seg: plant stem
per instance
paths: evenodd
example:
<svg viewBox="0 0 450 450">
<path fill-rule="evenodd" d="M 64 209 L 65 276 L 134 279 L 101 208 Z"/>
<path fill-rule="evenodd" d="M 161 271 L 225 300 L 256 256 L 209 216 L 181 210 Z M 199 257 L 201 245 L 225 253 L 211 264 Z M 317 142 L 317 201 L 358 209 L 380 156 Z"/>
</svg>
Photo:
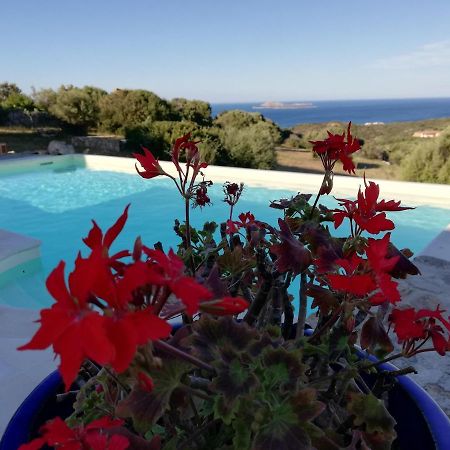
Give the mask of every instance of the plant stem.
<svg viewBox="0 0 450 450">
<path fill-rule="evenodd" d="M 319 199 L 321 196 L 322 187 L 324 183 L 327 176 L 327 172 L 325 172 L 322 182 L 321 186 L 317 195 L 315 199 L 315 201 L 311 210 L 309 218 L 311 220 L 313 216 L 315 210 Z"/>
<path fill-rule="evenodd" d="M 301 339 L 304 335 L 304 329 L 306 320 L 307 306 L 306 284 L 307 280 L 305 271 L 300 276 L 299 300 L 299 308 L 297 324 L 296 335 L 296 339 Z"/>
<path fill-rule="evenodd" d="M 191 363 L 200 368 L 207 370 L 211 372 L 215 372 L 214 367 L 187 353 L 161 340 L 157 340 L 153 342 L 155 347 L 156 348 L 175 357 L 177 357 Z"/>
<path fill-rule="evenodd" d="M 403 356 L 405 356 L 403 352 L 400 352 L 382 360 L 370 363 L 369 365 L 365 365 L 363 364 L 362 368 L 365 369 L 367 369 L 378 366 L 378 365 L 386 363 Z M 361 361 L 364 363 L 367 361 Z"/>
</svg>

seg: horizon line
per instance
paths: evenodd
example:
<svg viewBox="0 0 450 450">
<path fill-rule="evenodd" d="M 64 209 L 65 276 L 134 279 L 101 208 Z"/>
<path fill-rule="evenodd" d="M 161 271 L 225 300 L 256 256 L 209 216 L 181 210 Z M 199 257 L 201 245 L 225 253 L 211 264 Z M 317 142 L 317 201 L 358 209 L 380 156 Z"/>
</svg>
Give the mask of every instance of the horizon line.
<svg viewBox="0 0 450 450">
<path fill-rule="evenodd" d="M 236 101 L 208 101 L 208 103 L 213 104 L 248 104 L 253 103 L 257 104 L 267 102 L 269 101 L 274 102 L 290 103 L 293 102 L 328 102 L 351 101 L 375 101 L 398 100 L 450 100 L 450 96 L 432 96 L 428 97 L 394 97 L 372 98 L 351 98 L 329 99 L 320 99 L 282 100 L 270 100 Z M 193 98 L 193 100 L 202 100 L 199 98 Z"/>
</svg>

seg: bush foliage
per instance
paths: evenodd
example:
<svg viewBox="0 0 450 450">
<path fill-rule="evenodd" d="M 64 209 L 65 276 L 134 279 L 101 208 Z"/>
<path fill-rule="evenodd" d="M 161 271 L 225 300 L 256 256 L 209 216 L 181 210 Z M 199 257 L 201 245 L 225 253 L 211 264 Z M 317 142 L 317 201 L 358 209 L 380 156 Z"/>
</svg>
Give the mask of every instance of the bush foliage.
<svg viewBox="0 0 450 450">
<path fill-rule="evenodd" d="M 296 149 L 311 149 L 310 141 L 318 140 L 328 130 L 333 133 L 340 132 L 345 124 L 337 122 L 317 124 L 303 124 L 283 130 L 259 113 L 236 110 L 226 111 L 213 118 L 210 104 L 204 101 L 175 98 L 168 101 L 148 90 L 117 89 L 109 93 L 99 88 L 91 86 L 62 86 L 57 89 L 33 89 L 31 96 L 25 95 L 15 83 L 2 82 L 0 86 L 0 124 L 7 124 L 10 110 L 22 110 L 30 119 L 35 110 L 47 113 L 52 126 L 59 123 L 67 134 L 82 134 L 89 130 L 124 135 L 127 140 L 126 151 L 137 153 L 142 145 L 158 153 L 158 158 L 168 158 L 168 152 L 175 138 L 190 132 L 195 139 L 202 141 L 202 158 L 210 164 L 227 165 L 264 169 L 272 168 L 276 161 L 275 148 L 279 145 Z M 353 125 L 362 146 L 361 157 L 394 165 L 399 176 L 406 180 L 441 183 L 450 183 L 450 119 L 436 119 L 432 121 L 402 122 L 371 126 Z M 441 132 L 440 138 L 422 139 L 413 136 L 416 131 L 430 129 Z"/>
</svg>

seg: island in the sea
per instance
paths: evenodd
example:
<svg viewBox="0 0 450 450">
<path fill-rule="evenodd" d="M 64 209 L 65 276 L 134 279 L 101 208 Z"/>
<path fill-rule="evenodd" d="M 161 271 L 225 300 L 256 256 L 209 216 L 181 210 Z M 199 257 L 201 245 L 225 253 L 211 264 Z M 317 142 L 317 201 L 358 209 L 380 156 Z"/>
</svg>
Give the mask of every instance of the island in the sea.
<svg viewBox="0 0 450 450">
<path fill-rule="evenodd" d="M 317 108 L 314 104 L 310 102 L 280 102 L 269 101 L 259 104 L 261 105 L 252 106 L 253 109 L 302 109 Z"/>
</svg>

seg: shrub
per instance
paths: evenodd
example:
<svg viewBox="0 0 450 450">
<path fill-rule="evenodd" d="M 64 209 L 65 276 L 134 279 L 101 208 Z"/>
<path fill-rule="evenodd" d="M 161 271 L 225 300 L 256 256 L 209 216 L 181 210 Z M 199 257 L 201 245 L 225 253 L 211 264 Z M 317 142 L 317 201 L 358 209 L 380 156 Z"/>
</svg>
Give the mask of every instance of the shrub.
<svg viewBox="0 0 450 450">
<path fill-rule="evenodd" d="M 269 121 L 266 121 L 262 115 L 257 113 L 248 113 L 236 110 L 223 113 L 215 120 L 215 124 L 219 125 L 221 129 L 219 134 L 221 142 L 227 154 L 228 160 L 234 165 L 242 167 L 248 167 L 262 169 L 270 169 L 275 164 L 275 146 L 281 142 L 281 131 L 276 125 Z"/>
<path fill-rule="evenodd" d="M 103 97 L 99 102 L 101 127 L 106 130 L 112 132 L 124 131 L 128 127 L 140 126 L 145 122 L 150 122 L 168 120 L 172 118 L 171 108 L 167 101 L 162 99 L 152 92 L 144 90 L 124 90 L 118 89 L 113 92 Z"/>
<path fill-rule="evenodd" d="M 99 119 L 99 99 L 107 93 L 99 88 L 87 86 L 83 88 L 79 88 L 71 86 L 61 86 L 56 93 L 56 101 L 50 105 L 49 110 L 54 116 L 64 122 L 71 131 L 81 133 L 85 133 L 88 128 L 97 126 Z"/>
<path fill-rule="evenodd" d="M 203 101 L 197 100 L 189 100 L 182 98 L 174 98 L 170 103 L 174 117 L 178 120 L 184 120 L 193 122 L 199 125 L 207 125 L 211 124 L 212 119 L 211 114 L 211 107 L 209 103 Z"/>
</svg>

